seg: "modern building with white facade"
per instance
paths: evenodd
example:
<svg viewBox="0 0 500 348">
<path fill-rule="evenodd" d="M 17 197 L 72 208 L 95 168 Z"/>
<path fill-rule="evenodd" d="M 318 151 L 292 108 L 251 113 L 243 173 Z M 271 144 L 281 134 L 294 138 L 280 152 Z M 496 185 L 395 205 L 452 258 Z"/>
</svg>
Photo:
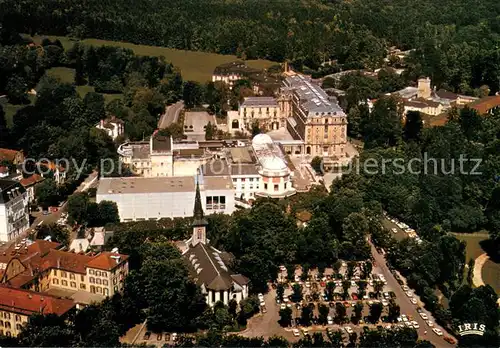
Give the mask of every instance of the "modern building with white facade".
<svg viewBox="0 0 500 348">
<path fill-rule="evenodd" d="M 254 200 L 259 197 L 282 198 L 290 196 L 296 193 L 296 189 L 293 186 L 293 173 L 292 164 L 286 158 L 279 144 L 274 142 L 267 134 L 258 134 L 252 141 L 251 145 L 225 149 L 219 158 L 212 160 L 202 167 L 205 177 L 211 177 L 230 176 L 234 186 L 235 198 L 243 200 Z"/>
<path fill-rule="evenodd" d="M 96 128 L 103 130 L 114 140 L 120 136 L 124 134 L 124 122 L 120 119 L 117 118 L 113 116 L 114 117 L 108 118 L 110 119 L 101 120 L 96 126 Z"/>
<path fill-rule="evenodd" d="M 101 178 L 97 192 L 96 199 L 98 203 L 105 200 L 115 202 L 118 208 L 121 221 L 154 220 L 164 218 L 187 217 L 192 216 L 192 208 L 194 204 L 195 188 L 195 176 L 185 176 L 183 177 L 165 177 L 149 178 L 135 177 Z M 209 214 L 216 213 L 232 214 L 235 210 L 234 187 L 229 176 L 221 176 L 217 177 L 201 177 L 200 187 L 204 210 Z"/>
<path fill-rule="evenodd" d="M 0 242 L 7 242 L 13 240 L 21 235 L 26 230 L 29 228 L 28 196 L 25 189 L 19 182 L 10 180 L 0 179 Z"/>
<path fill-rule="evenodd" d="M 191 276 L 200 288 L 202 293 L 205 297 L 208 305 L 213 306 L 219 301 L 228 306 L 231 300 L 235 300 L 238 303 L 242 300 L 248 297 L 248 289 L 249 279 L 240 274 L 236 274 L 230 270 L 228 266 L 231 262 L 233 258 L 231 254 L 220 251 L 210 245 L 206 235 L 206 230 L 208 223 L 204 217 L 201 194 L 199 183 L 202 180 L 197 180 L 194 201 L 194 218 L 192 226 L 193 230 L 192 237 L 186 241 L 177 244 L 182 253 L 183 258 L 189 269 Z"/>
</svg>

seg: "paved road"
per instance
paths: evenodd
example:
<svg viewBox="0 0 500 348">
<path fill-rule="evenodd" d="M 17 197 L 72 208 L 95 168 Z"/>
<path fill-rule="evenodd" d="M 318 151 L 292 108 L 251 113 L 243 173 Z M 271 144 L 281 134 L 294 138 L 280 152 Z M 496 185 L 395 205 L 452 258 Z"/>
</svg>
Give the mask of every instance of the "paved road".
<svg viewBox="0 0 500 348">
<path fill-rule="evenodd" d="M 161 129 L 166 128 L 171 124 L 175 122 L 177 122 L 180 112 L 184 107 L 184 105 L 183 101 L 180 101 L 176 103 L 171 105 L 170 105 L 165 108 L 165 113 L 161 115 L 161 116 L 158 122 L 158 128 Z"/>
<path fill-rule="evenodd" d="M 437 347 L 455 347 L 443 339 L 444 336 L 450 336 L 444 329 L 435 323 L 434 325 L 442 330 L 444 334 L 443 336 L 437 336 L 427 325 L 423 319 L 421 318 L 416 309 L 417 307 L 411 303 L 409 298 L 405 293 L 393 275 L 388 268 L 384 257 L 378 253 L 374 246 L 370 242 L 371 246 L 372 255 L 378 267 L 384 275 L 389 287 L 393 290 L 396 295 L 397 301 L 400 307 L 401 314 L 410 315 L 413 319 L 417 321 L 420 327 L 417 331 L 420 339 L 424 339 L 429 341 Z M 434 321 L 432 315 L 424 309 L 424 311 L 432 321 Z M 428 334 L 424 334 L 426 330 Z"/>
</svg>

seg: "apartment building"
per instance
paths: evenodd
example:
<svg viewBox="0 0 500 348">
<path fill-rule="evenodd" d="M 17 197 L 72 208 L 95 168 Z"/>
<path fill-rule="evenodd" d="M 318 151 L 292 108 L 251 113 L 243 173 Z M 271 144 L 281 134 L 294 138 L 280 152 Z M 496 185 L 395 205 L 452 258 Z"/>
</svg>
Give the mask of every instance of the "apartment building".
<svg viewBox="0 0 500 348">
<path fill-rule="evenodd" d="M 120 254 L 116 251 L 110 252 L 103 252 L 93 256 L 64 251 L 59 249 L 61 244 L 43 240 L 37 240 L 33 242 L 25 241 L 10 248 L 0 256 L 1 284 L 15 288 L 47 293 L 51 293 L 55 289 L 57 293 L 62 293 L 71 298 L 75 296 L 79 298 L 86 293 L 91 294 L 87 298 L 95 300 L 110 296 L 122 290 L 124 280 L 128 272 L 128 256 Z"/>
<path fill-rule="evenodd" d="M 5 179 L 0 179 L 0 242 L 7 242 L 20 236 L 23 232 L 29 228 L 29 214 L 28 209 L 29 199 L 26 190 L 19 182 Z"/>
<path fill-rule="evenodd" d="M 0 286 L 0 335 L 4 335 L 8 337 L 16 337 L 21 331 L 24 325 L 26 325 L 30 316 L 36 314 L 54 314 L 60 316 L 64 316 L 71 312 L 75 307 L 75 303 L 71 300 L 57 298 L 46 294 L 42 294 L 26 290 L 10 288 L 4 286 Z"/>
</svg>

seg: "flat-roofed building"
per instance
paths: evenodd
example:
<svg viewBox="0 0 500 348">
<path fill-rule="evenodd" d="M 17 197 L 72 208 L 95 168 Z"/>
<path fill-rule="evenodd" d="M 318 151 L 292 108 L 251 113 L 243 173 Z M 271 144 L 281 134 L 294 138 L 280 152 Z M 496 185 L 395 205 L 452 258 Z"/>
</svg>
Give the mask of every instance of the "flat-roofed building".
<svg viewBox="0 0 500 348">
<path fill-rule="evenodd" d="M 28 322 L 29 317 L 35 314 L 54 314 L 58 316 L 65 316 L 75 308 L 75 303 L 71 300 L 58 298 L 45 294 L 2 286 L 0 286 L 0 335 L 4 335 L 8 337 L 16 337 Z"/>
<path fill-rule="evenodd" d="M 97 203 L 104 200 L 116 202 L 118 208 L 121 221 L 131 221 L 192 216 L 195 188 L 195 176 L 183 176 L 181 177 L 167 177 L 147 178 L 133 177 L 111 178 L 101 178 L 97 192 Z M 201 177 L 200 187 L 206 213 L 220 213 L 231 214 L 234 210 L 234 188 L 229 176 Z"/>
</svg>

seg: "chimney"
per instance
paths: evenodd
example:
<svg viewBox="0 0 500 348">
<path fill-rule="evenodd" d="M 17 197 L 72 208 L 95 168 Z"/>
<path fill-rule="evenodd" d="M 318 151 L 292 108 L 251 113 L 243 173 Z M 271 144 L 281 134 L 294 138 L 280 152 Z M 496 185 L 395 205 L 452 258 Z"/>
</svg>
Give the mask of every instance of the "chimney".
<svg viewBox="0 0 500 348">
<path fill-rule="evenodd" d="M 57 267 L 59 270 L 60 266 L 60 256 L 57 260 Z"/>
</svg>

